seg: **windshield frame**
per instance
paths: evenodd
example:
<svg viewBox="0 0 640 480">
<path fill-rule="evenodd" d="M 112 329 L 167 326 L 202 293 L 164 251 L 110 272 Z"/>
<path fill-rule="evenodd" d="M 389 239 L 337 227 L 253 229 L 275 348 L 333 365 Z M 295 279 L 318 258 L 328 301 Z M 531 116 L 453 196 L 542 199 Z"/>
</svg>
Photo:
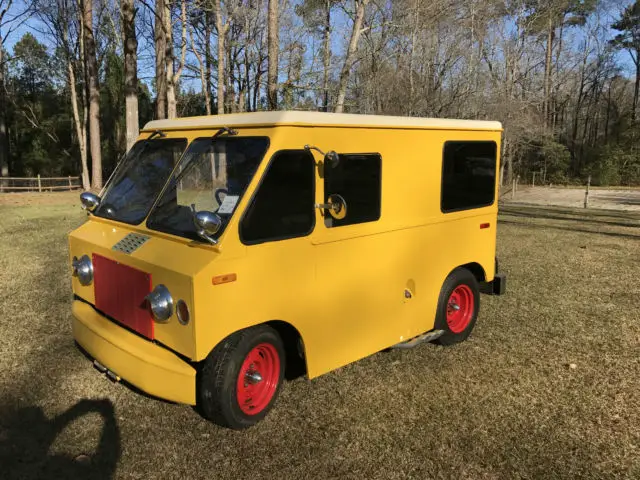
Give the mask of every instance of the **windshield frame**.
<svg viewBox="0 0 640 480">
<path fill-rule="evenodd" d="M 144 224 L 147 229 L 154 232 L 159 232 L 175 236 L 184 239 L 201 242 L 207 244 L 206 240 L 199 236 L 195 229 L 195 224 L 193 231 L 181 231 L 162 224 L 158 224 L 151 221 L 155 211 L 161 206 L 161 202 L 166 192 L 172 185 L 177 175 L 184 171 L 183 164 L 190 149 L 197 141 L 210 140 L 212 144 L 222 140 L 227 141 L 240 141 L 250 139 L 261 139 L 266 140 L 264 151 L 255 168 L 246 186 L 240 195 L 232 214 L 227 217 L 219 231 L 212 237 L 217 240 L 227 231 L 228 227 L 238 216 L 238 212 L 240 212 L 242 203 L 250 190 L 267 158 L 271 148 L 271 137 L 268 135 L 246 135 L 220 136 L 216 137 L 208 136 L 199 136 L 191 139 L 184 152 L 180 160 L 175 167 L 147 215 Z"/>
<path fill-rule="evenodd" d="M 100 199 L 100 206 L 91 214 L 98 218 L 121 223 L 129 225 L 136 226 L 146 223 L 148 217 L 153 210 L 160 196 L 164 191 L 168 182 L 172 177 L 176 169 L 180 164 L 185 153 L 192 142 L 186 136 L 179 136 L 177 137 L 158 137 L 150 139 L 146 138 L 138 139 L 127 152 L 116 166 L 114 171 L 101 192 Z M 182 150 L 175 164 L 171 169 L 167 178 L 154 196 L 143 216 L 137 221 L 130 221 L 120 218 L 116 218 L 100 212 L 103 205 L 109 205 L 104 201 L 115 185 L 125 171 L 125 165 L 132 151 L 140 144 L 144 145 L 152 142 L 171 142 L 175 143 L 182 142 L 184 143 Z M 139 156 L 138 159 L 133 161 L 139 161 Z M 130 166 L 135 164 L 133 162 Z"/>
</svg>

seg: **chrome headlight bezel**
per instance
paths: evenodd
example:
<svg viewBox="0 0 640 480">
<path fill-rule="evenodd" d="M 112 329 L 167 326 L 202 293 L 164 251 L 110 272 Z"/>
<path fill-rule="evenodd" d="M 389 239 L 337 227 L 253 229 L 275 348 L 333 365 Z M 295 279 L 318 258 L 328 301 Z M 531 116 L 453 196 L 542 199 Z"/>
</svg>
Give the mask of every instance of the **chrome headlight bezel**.
<svg viewBox="0 0 640 480">
<path fill-rule="evenodd" d="M 167 323 L 173 315 L 174 307 L 174 302 L 169 290 L 165 285 L 159 284 L 148 294 L 146 298 L 149 303 L 152 315 L 155 321 L 159 323 Z"/>
<path fill-rule="evenodd" d="M 85 254 L 79 259 L 74 256 L 72 262 L 72 275 L 78 278 L 79 283 L 83 286 L 88 286 L 92 283 L 94 274 L 92 262 L 90 257 Z"/>
</svg>

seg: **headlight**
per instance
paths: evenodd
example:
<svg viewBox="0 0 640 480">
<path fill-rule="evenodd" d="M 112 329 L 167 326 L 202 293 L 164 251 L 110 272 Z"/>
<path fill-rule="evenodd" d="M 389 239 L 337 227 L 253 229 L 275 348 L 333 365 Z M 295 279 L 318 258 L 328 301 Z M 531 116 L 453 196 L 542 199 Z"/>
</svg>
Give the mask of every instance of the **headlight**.
<svg viewBox="0 0 640 480">
<path fill-rule="evenodd" d="M 77 277 L 81 285 L 86 286 L 90 285 L 93 279 L 93 266 L 90 258 L 88 255 L 84 255 L 79 259 L 74 256 L 72 262 L 72 266 L 73 270 L 72 274 Z"/>
<path fill-rule="evenodd" d="M 173 313 L 173 300 L 169 291 L 166 286 L 160 284 L 155 287 L 152 292 L 148 294 L 146 298 L 149 302 L 152 314 L 155 320 L 160 323 L 165 323 L 169 320 Z"/>
</svg>

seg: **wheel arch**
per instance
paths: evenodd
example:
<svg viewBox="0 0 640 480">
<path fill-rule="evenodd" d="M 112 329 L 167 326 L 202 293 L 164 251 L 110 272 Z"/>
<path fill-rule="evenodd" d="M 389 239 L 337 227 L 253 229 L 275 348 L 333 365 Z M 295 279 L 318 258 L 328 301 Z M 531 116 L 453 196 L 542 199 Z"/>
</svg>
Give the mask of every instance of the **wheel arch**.
<svg viewBox="0 0 640 480">
<path fill-rule="evenodd" d="M 479 284 L 486 281 L 486 274 L 485 270 L 479 263 L 475 262 L 472 262 L 459 266 L 455 268 L 463 268 L 469 270 L 475 277 Z"/>
<path fill-rule="evenodd" d="M 285 370 L 285 379 L 291 380 L 307 374 L 306 355 L 303 338 L 298 329 L 290 323 L 282 320 L 273 320 L 262 323 L 268 325 L 276 331 L 282 340 L 285 350 L 286 359 Z"/>
</svg>

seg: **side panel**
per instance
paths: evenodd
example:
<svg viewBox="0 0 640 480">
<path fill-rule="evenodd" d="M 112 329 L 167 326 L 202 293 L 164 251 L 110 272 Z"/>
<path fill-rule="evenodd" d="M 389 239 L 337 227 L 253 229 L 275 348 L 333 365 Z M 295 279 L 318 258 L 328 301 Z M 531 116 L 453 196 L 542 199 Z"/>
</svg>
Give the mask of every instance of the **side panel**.
<svg viewBox="0 0 640 480">
<path fill-rule="evenodd" d="M 494 140 L 499 145 L 499 132 L 459 131 L 372 130 L 364 129 L 350 130 L 346 135 L 340 130 L 319 129 L 315 140 L 322 148 L 340 153 L 380 153 L 382 157 L 382 210 L 380 221 L 328 229 L 319 221 L 312 239 L 316 247 L 317 281 L 322 287 L 322 297 L 314 314 L 314 322 L 323 326 L 323 334 L 305 341 L 309 354 L 308 361 L 309 375 L 313 376 L 354 361 L 429 330 L 433 328 L 439 292 L 446 277 L 457 266 L 473 262 L 482 265 L 489 280 L 493 277 L 497 212 L 497 202 L 490 206 L 472 210 L 443 214 L 440 209 L 443 144 L 449 140 Z M 321 352 L 315 357 L 311 357 L 314 351 Z M 331 192 L 324 192 L 323 201 Z M 489 228 L 479 228 L 488 222 Z"/>
<path fill-rule="evenodd" d="M 436 305 L 441 286 L 449 272 L 460 265 L 476 261 L 483 267 L 489 280 L 493 277 L 497 210 L 497 204 L 475 210 L 443 214 L 440 210 L 442 148 L 446 140 L 495 140 L 499 144 L 500 132 L 286 127 L 281 127 L 273 137 L 266 160 L 278 150 L 299 148 L 308 142 L 325 151 L 334 150 L 340 153 L 379 153 L 382 157 L 382 213 L 380 221 L 331 229 L 325 227 L 319 210 L 314 234 L 308 237 L 243 247 L 238 237 L 238 214 L 229 226 L 221 247 L 223 253 L 216 261 L 205 266 L 194 279 L 194 301 L 197 306 L 196 359 L 203 359 L 219 341 L 234 331 L 271 320 L 287 321 L 297 328 L 303 338 L 309 377 L 317 376 L 433 328 Z M 212 277 L 236 273 L 236 281 L 213 286 Z M 265 161 L 239 209 L 244 210 L 265 167 Z M 317 179 L 317 202 L 324 201 L 323 180 Z M 411 292 L 411 299 L 405 297 L 406 288 Z M 227 248 L 235 253 L 227 257 Z M 479 228 L 489 222 L 489 228 Z"/>
</svg>

